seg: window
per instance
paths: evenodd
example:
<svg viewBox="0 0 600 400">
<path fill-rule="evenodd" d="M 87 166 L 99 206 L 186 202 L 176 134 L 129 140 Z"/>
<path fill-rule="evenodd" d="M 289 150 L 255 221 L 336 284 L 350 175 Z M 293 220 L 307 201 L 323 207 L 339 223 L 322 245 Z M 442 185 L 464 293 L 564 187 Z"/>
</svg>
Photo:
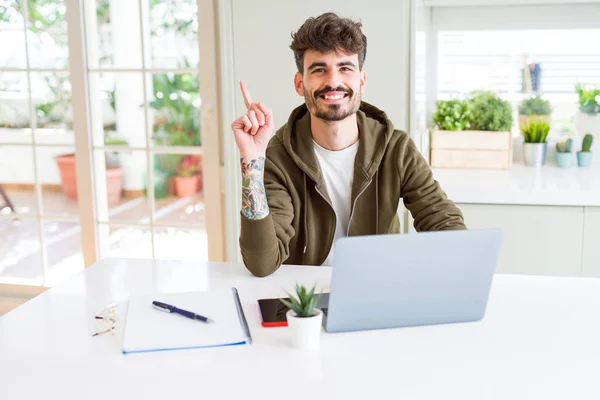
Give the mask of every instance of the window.
<svg viewBox="0 0 600 400">
<path fill-rule="evenodd" d="M 217 148 L 204 148 L 201 92 L 215 98 L 209 83 L 201 90 L 200 76 L 207 76 L 205 65 L 215 58 L 207 53 L 201 60 L 199 41 L 214 41 L 215 37 L 199 38 L 199 0 L 144 0 L 140 1 L 102 0 L 81 0 L 73 3 L 85 11 L 84 21 L 79 21 L 75 12 L 69 17 L 64 0 L 0 0 L 0 123 L 0 283 L 52 286 L 83 270 L 82 231 L 95 231 L 98 247 L 91 243 L 99 259 L 109 256 L 122 257 L 207 260 L 208 252 L 205 199 L 209 195 L 221 201 L 220 187 L 207 188 L 203 181 L 204 152 L 219 153 Z M 74 133 L 74 107 L 80 94 L 89 111 L 75 117 L 85 119 L 90 131 Z M 75 180 L 76 160 L 92 170 L 92 183 Z M 86 38 L 85 55 L 80 48 L 69 48 L 69 35 Z M 69 65 L 70 58 L 89 62 L 87 70 L 78 65 Z M 215 237 L 215 249 L 223 248 L 222 238 Z M 213 10 L 207 10 L 207 23 L 212 23 Z M 210 213 L 222 214 L 218 204 Z M 82 191 L 92 202 L 78 198 Z M 92 152 L 86 145 L 89 138 Z"/>
<path fill-rule="evenodd" d="M 564 30 L 513 30 L 491 31 L 439 31 L 438 42 L 438 99 L 445 99 L 465 94 L 473 90 L 486 89 L 496 91 L 502 97 L 512 102 L 516 117 L 517 105 L 528 93 L 524 90 L 523 69 L 526 63 L 538 65 L 538 79 L 533 88 L 538 90 L 542 96 L 551 102 L 553 108 L 551 136 L 572 131 L 573 118 L 577 110 L 577 95 L 574 88 L 576 83 L 600 87 L 600 29 L 580 29 Z"/>
</svg>

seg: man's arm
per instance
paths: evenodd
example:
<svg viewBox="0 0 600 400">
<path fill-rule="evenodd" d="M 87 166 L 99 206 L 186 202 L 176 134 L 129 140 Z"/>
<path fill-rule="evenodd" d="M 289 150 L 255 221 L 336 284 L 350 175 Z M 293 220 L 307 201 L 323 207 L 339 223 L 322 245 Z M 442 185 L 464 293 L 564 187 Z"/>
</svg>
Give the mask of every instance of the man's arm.
<svg viewBox="0 0 600 400">
<path fill-rule="evenodd" d="M 261 277 L 269 275 L 276 271 L 289 255 L 289 244 L 295 233 L 292 224 L 294 216 L 294 208 L 281 170 L 267 157 L 264 163 L 264 179 L 256 180 L 256 187 L 247 189 L 248 196 L 244 194 L 241 215 L 240 249 L 245 266 L 253 274 Z M 268 202 L 264 203 L 255 201 L 254 195 Z M 255 216 L 260 214 L 263 218 L 248 218 L 247 216 Z M 257 203 L 262 205 L 258 207 L 250 206 Z M 266 208 L 267 212 L 259 211 Z"/>
<path fill-rule="evenodd" d="M 232 129 L 241 157 L 242 189 L 241 224 L 240 246 L 244 263 L 250 272 L 258 276 L 265 276 L 274 272 L 288 256 L 288 244 L 294 233 L 291 223 L 293 218 L 293 210 L 290 197 L 284 185 L 285 179 L 275 173 L 269 173 L 278 169 L 266 158 L 266 149 L 273 132 L 273 118 L 272 111 L 262 103 L 253 102 L 247 87 L 243 81 L 240 84 L 247 112 L 232 123 Z"/>
<path fill-rule="evenodd" d="M 416 147 L 414 143 L 408 134 L 404 134 L 397 146 L 398 156 L 398 169 L 401 185 L 401 196 L 406 207 L 413 215 L 415 231 L 431 231 L 467 229 L 465 225 L 462 213 L 447 196 L 433 176 L 431 169 Z"/>
</svg>

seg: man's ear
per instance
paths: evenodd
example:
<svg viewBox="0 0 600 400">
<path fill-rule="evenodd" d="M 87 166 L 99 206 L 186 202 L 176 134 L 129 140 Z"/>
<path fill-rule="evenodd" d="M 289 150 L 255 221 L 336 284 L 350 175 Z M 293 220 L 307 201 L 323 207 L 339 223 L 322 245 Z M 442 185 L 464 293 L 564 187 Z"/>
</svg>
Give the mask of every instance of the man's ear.
<svg viewBox="0 0 600 400">
<path fill-rule="evenodd" d="M 298 95 L 304 97 L 304 89 L 302 81 L 303 76 L 300 72 L 296 72 L 295 76 L 294 77 L 294 83 L 295 89 Z"/>
<path fill-rule="evenodd" d="M 366 87 L 366 83 L 367 77 L 366 72 L 363 68 L 360 73 L 360 84 L 361 94 L 364 93 L 365 85 Z"/>
</svg>

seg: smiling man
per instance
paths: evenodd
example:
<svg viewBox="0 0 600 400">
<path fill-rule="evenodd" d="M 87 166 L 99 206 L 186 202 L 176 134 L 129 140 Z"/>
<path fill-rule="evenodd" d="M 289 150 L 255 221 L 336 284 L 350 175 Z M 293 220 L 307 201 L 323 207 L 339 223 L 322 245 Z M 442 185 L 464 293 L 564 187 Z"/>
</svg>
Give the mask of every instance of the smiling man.
<svg viewBox="0 0 600 400">
<path fill-rule="evenodd" d="M 466 229 L 462 214 L 434 180 L 430 168 L 407 133 L 395 129 L 384 112 L 361 100 L 367 78 L 363 68 L 368 43 L 359 23 L 327 13 L 315 18 L 309 18 L 293 36 L 292 46 L 298 71 L 294 77 L 295 90 L 306 102 L 291 112 L 287 123 L 271 137 L 274 129 L 272 110 L 263 103 L 253 101 L 245 83 L 241 81 L 241 89 L 248 112 L 233 122 L 232 128 L 241 158 L 242 180 L 242 195 L 240 247 L 245 265 L 255 276 L 266 276 L 277 270 L 281 264 L 331 265 L 333 258 L 333 244 L 338 237 L 347 236 L 398 233 L 400 228 L 397 210 L 401 198 L 414 219 L 415 230 L 422 231 Z"/>
</svg>

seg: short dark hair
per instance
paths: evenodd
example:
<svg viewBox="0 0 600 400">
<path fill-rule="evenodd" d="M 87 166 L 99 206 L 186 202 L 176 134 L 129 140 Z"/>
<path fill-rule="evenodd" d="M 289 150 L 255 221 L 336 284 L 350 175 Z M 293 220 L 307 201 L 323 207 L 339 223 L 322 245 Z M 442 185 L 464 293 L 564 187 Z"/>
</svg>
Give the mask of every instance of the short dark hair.
<svg viewBox="0 0 600 400">
<path fill-rule="evenodd" d="M 328 12 L 317 17 L 312 17 L 306 20 L 296 33 L 292 33 L 292 42 L 290 46 L 294 53 L 295 61 L 299 72 L 303 74 L 303 65 L 304 55 L 307 50 L 314 50 L 323 53 L 334 51 L 342 51 L 348 54 L 358 54 L 359 62 L 359 68 L 362 69 L 366 57 L 367 39 L 361 30 L 362 24 L 346 18 L 342 18 L 332 12 Z"/>
</svg>

